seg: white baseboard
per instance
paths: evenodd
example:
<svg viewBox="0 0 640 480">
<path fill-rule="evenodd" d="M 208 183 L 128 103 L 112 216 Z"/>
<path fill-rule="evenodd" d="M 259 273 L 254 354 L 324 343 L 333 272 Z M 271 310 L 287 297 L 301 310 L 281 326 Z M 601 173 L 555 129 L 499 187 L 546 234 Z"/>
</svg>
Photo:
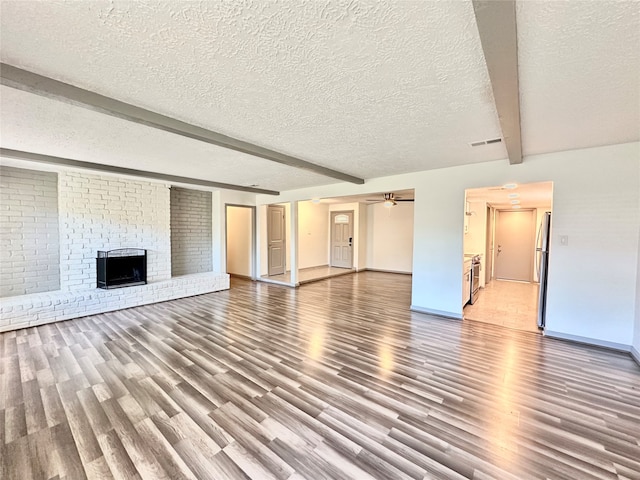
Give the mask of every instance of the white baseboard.
<svg viewBox="0 0 640 480">
<path fill-rule="evenodd" d="M 632 345 L 630 348 L 630 352 L 629 352 L 632 357 L 640 367 L 640 351 L 637 349 Z"/>
<path fill-rule="evenodd" d="M 463 319 L 462 314 L 459 314 L 451 312 L 443 311 L 421 307 L 419 306 L 411 305 L 410 310 L 415 312 L 427 314 L 431 315 L 450 319 L 461 320 Z"/>
<path fill-rule="evenodd" d="M 554 338 L 595 346 L 616 350 L 629 353 L 632 347 L 629 345 L 586 337 L 563 333 L 545 330 L 543 335 Z"/>
<path fill-rule="evenodd" d="M 408 275 L 412 275 L 412 272 L 401 271 L 391 270 L 372 268 L 366 268 L 358 270 L 358 272 L 364 271 L 368 271 L 386 273 L 399 274 Z"/>
</svg>

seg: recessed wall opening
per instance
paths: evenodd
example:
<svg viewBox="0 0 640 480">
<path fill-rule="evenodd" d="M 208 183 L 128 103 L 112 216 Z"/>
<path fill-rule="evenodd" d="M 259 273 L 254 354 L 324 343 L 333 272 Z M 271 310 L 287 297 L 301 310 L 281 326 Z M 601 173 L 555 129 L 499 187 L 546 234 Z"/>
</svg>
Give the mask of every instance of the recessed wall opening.
<svg viewBox="0 0 640 480">
<path fill-rule="evenodd" d="M 372 193 L 345 197 L 319 198 L 296 202 L 296 230 L 291 221 L 291 203 L 280 204 L 285 216 L 285 274 L 269 272 L 268 267 L 273 259 L 268 260 L 268 211 L 271 206 L 261 206 L 262 225 L 261 240 L 261 280 L 280 282 L 287 285 L 301 284 L 365 270 L 374 270 L 391 273 L 411 274 L 413 265 L 413 231 L 414 189 Z M 291 248 L 297 249 L 297 272 L 291 272 Z"/>
<path fill-rule="evenodd" d="M 465 319 L 495 324 L 521 330 L 536 332 L 542 331 L 545 325 L 548 267 L 548 263 L 551 253 L 550 244 L 553 198 L 553 182 L 540 182 L 527 184 L 508 184 L 485 188 L 467 189 L 465 195 L 462 288 L 463 315 Z"/>
<path fill-rule="evenodd" d="M 255 279 L 255 207 L 240 205 L 233 205 L 227 204 L 225 208 L 226 218 L 226 272 L 233 276 L 252 279 Z"/>
</svg>

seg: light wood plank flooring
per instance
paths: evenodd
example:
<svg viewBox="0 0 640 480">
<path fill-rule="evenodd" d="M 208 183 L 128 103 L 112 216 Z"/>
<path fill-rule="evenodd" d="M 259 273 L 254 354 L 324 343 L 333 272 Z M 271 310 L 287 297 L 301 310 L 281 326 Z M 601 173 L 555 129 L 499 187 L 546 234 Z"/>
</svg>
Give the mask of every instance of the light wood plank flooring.
<svg viewBox="0 0 640 480">
<path fill-rule="evenodd" d="M 538 332 L 537 317 L 539 284 L 535 283 L 516 282 L 494 279 L 482 289 L 476 302 L 472 305 L 464 306 L 464 318 L 531 332 Z"/>
<path fill-rule="evenodd" d="M 366 272 L 313 283 L 300 290 L 235 279 L 231 290 L 2 334 L 0 340 L 0 458 L 4 479 L 196 479 L 463 479 L 640 479 L 640 369 L 627 354 L 577 345 L 482 323 L 447 320 L 409 312 L 411 276 Z"/>
</svg>

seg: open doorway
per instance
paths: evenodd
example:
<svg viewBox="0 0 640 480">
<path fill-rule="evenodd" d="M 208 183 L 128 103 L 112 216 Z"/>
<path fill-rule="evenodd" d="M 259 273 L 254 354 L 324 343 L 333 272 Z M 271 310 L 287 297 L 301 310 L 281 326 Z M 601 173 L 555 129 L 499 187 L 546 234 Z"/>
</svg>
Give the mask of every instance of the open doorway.
<svg viewBox="0 0 640 480">
<path fill-rule="evenodd" d="M 226 219 L 225 223 L 226 233 L 226 271 L 231 275 L 244 278 L 255 279 L 255 207 L 249 206 L 227 204 L 225 211 Z"/>
<path fill-rule="evenodd" d="M 543 324 L 546 295 L 546 281 L 547 243 L 543 241 L 543 231 L 547 236 L 552 209 L 553 189 L 552 181 L 520 185 L 512 184 L 486 188 L 466 190 L 465 212 L 463 286 L 462 299 L 464 319 L 485 322 L 525 331 L 538 332 Z"/>
</svg>

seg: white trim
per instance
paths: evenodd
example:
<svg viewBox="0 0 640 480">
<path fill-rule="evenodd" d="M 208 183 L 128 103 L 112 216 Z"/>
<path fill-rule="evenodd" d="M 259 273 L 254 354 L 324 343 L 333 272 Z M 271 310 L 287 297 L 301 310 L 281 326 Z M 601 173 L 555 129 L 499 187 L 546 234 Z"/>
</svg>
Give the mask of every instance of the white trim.
<svg viewBox="0 0 640 480">
<path fill-rule="evenodd" d="M 631 356 L 640 367 L 640 351 L 637 349 L 632 345 L 629 352 Z"/>
<path fill-rule="evenodd" d="M 359 271 L 357 272 L 366 271 L 377 272 L 395 274 L 408 275 L 412 275 L 413 273 L 412 272 L 391 270 L 372 268 L 364 268 L 356 271 Z"/>
<path fill-rule="evenodd" d="M 410 310 L 415 312 L 422 313 L 445 318 L 457 320 L 463 320 L 462 314 L 459 314 L 451 312 L 443 311 L 421 307 L 419 306 L 411 305 Z"/>
<path fill-rule="evenodd" d="M 630 352 L 631 346 L 629 345 L 606 341 L 588 337 L 584 337 L 560 332 L 545 330 L 543 335 L 553 338 L 561 339 L 583 344 L 606 348 L 626 352 Z"/>
</svg>

